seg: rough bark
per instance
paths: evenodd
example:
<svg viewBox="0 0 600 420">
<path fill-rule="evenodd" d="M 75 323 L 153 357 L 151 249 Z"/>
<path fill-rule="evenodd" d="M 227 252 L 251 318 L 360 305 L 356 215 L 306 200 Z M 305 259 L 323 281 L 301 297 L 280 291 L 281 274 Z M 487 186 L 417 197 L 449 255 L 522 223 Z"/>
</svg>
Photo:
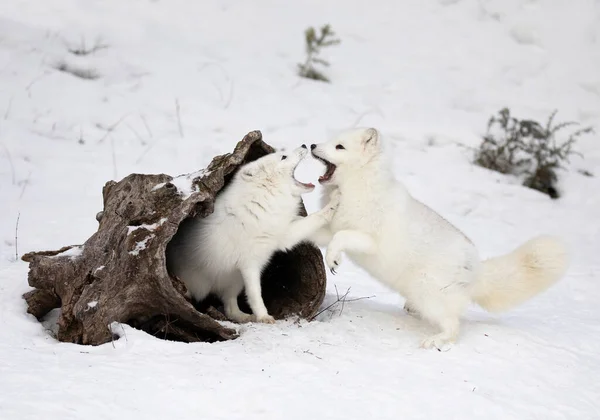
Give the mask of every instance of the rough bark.
<svg viewBox="0 0 600 420">
<path fill-rule="evenodd" d="M 164 174 L 153 175 L 131 174 L 118 182 L 108 181 L 103 188 L 104 209 L 96 215 L 99 225 L 98 229 L 84 244 L 64 247 L 59 250 L 28 253 L 21 258 L 30 264 L 28 281 L 35 289 L 23 295 L 28 305 L 28 312 L 41 319 L 52 309 L 61 307 L 57 339 L 61 341 L 94 345 L 103 344 L 115 338 L 110 326 L 114 322 L 127 323 L 162 338 L 184 341 L 218 341 L 237 338 L 236 331 L 219 323 L 220 313 L 210 306 L 204 313 L 197 310 L 184 296 L 186 289 L 182 282 L 167 273 L 164 250 L 183 220 L 196 214 L 204 217 L 212 212 L 215 197 L 242 164 L 272 152 L 273 148 L 264 142 L 259 130 L 247 134 L 236 146 L 232 153 L 215 157 L 207 169 L 174 178 Z M 304 242 L 288 253 L 277 252 L 263 274 L 263 296 L 268 310 L 277 320 L 294 315 L 308 319 L 317 311 L 324 298 L 326 277 L 320 249 Z M 250 314 L 243 291 L 240 297 L 240 306 Z M 307 215 L 303 205 L 299 214 Z"/>
</svg>

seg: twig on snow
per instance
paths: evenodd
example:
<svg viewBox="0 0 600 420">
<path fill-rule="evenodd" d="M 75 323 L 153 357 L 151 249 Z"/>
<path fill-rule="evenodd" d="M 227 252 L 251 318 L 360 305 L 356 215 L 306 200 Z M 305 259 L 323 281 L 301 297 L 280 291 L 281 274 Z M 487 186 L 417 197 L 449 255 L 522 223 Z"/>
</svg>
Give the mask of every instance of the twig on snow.
<svg viewBox="0 0 600 420">
<path fill-rule="evenodd" d="M 31 98 L 31 89 L 33 85 L 41 79 L 49 74 L 50 73 L 46 71 L 40 75 L 32 80 L 25 88 L 28 94 L 28 97 Z"/>
<path fill-rule="evenodd" d="M 127 124 L 126 123 L 126 127 L 136 136 L 136 138 L 140 141 L 141 145 L 146 145 L 147 143 L 141 136 L 131 125 Z"/>
<path fill-rule="evenodd" d="M 97 143 L 102 143 L 116 128 L 129 114 L 124 114 L 120 119 L 110 126 L 108 127 L 104 127 L 100 124 L 96 124 L 96 127 L 100 129 L 104 129 L 105 130 L 105 134 L 99 139 Z"/>
<path fill-rule="evenodd" d="M 320 357 L 316 355 L 310 351 L 308 350 L 303 351 L 304 354 L 308 354 L 311 355 L 320 360 L 322 360 L 322 357 Z"/>
<path fill-rule="evenodd" d="M 15 229 L 15 261 L 18 261 L 18 232 L 20 216 L 20 212 L 19 212 L 17 217 Z"/>
<path fill-rule="evenodd" d="M 229 95 L 227 100 L 224 106 L 224 109 L 228 109 L 232 101 L 234 93 L 234 84 L 233 80 L 230 80 L 230 84 Z"/>
<path fill-rule="evenodd" d="M 4 120 L 7 120 L 9 116 L 11 110 L 12 104 L 14 98 L 15 97 L 11 96 L 8 102 L 7 108 L 4 115 Z"/>
<path fill-rule="evenodd" d="M 16 185 L 16 172 L 13 160 L 9 150 L 5 144 L 2 144 L 3 147 L 5 151 L 6 156 L 9 162 L 9 164 L 11 168 L 12 182 L 13 185 Z"/>
<path fill-rule="evenodd" d="M 180 136 L 181 137 L 183 138 L 184 137 L 181 120 L 180 111 L 180 106 L 179 101 L 176 97 L 175 101 L 176 113 L 178 128 Z"/>
<path fill-rule="evenodd" d="M 157 138 L 149 144 L 136 160 L 136 164 L 139 164 L 150 150 L 155 146 L 159 139 Z M 145 115 L 140 115 L 140 119 L 141 119 L 150 138 L 153 138 L 153 134 L 150 128 L 146 118 Z M 146 145 L 146 143 L 143 144 Z"/>
<path fill-rule="evenodd" d="M 27 177 L 24 181 L 21 181 L 22 185 L 23 185 L 22 188 L 19 198 L 20 201 L 24 195 L 24 193 L 26 189 L 30 182 L 32 172 L 30 171 Z"/>
<path fill-rule="evenodd" d="M 157 141 L 155 141 L 146 148 L 138 158 L 137 157 L 136 164 L 142 163 L 141 162 L 148 152 L 155 146 L 156 142 Z"/>
<path fill-rule="evenodd" d="M 142 120 L 145 127 L 151 139 L 153 136 L 152 132 L 148 124 L 145 116 L 144 115 L 140 115 L 141 120 Z"/>
<path fill-rule="evenodd" d="M 342 296 L 340 296 L 336 285 L 334 285 L 336 292 L 336 300 L 332 303 L 320 311 L 310 318 L 311 322 L 324 312 L 328 311 L 335 306 L 341 304 L 341 308 L 339 314 L 341 316 L 346 302 L 352 302 L 361 300 L 368 299 L 375 297 L 374 295 L 370 296 L 361 297 L 348 299 L 347 297 L 351 289 L 350 286 L 347 290 Z M 332 315 L 334 310 L 331 310 Z"/>
<path fill-rule="evenodd" d="M 116 157 L 113 135 L 109 136 L 110 140 L 111 150 L 112 155 L 113 173 L 113 179 L 116 180 L 118 175 Z"/>
</svg>

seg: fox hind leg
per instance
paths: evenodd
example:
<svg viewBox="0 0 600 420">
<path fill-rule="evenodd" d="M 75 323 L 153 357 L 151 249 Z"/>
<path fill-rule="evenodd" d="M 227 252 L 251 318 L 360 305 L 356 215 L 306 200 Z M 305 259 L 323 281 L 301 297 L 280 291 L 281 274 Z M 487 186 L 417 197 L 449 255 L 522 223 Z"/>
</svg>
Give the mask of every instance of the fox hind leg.
<svg viewBox="0 0 600 420">
<path fill-rule="evenodd" d="M 426 290 L 420 290 L 417 296 L 412 296 L 408 304 L 408 313 L 415 312 L 422 318 L 441 330 L 440 332 L 424 339 L 421 343 L 421 347 L 426 348 L 435 348 L 441 351 L 449 350 L 458 337 L 460 328 L 460 318 L 469 302 L 469 295 L 458 285 L 459 289 L 439 288 L 440 283 L 433 278 L 420 282 L 421 287 L 426 287 Z M 430 275 L 421 273 L 421 279 L 431 277 Z"/>
</svg>

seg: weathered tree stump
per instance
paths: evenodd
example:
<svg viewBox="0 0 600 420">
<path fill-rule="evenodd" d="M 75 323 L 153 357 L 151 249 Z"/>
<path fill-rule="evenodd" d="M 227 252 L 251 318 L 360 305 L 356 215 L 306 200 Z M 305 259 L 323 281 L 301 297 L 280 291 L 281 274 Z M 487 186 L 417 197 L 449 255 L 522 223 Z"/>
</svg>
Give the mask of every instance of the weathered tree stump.
<svg viewBox="0 0 600 420">
<path fill-rule="evenodd" d="M 167 273 L 165 250 L 183 220 L 194 215 L 206 216 L 212 212 L 215 197 L 241 165 L 274 151 L 262 138 L 260 131 L 249 132 L 237 145 L 232 153 L 215 157 L 206 170 L 180 176 L 131 174 L 118 182 L 108 181 L 103 188 L 104 209 L 96 216 L 100 228 L 82 245 L 68 246 L 55 251 L 32 252 L 22 256 L 23 260 L 30 263 L 28 282 L 35 289 L 23 295 L 28 305 L 28 312 L 40 319 L 54 308 L 62 308 L 58 323 L 58 341 L 97 345 L 111 341 L 114 337 L 110 327 L 113 322 L 126 323 L 162 338 L 188 342 L 229 340 L 237 337 L 236 331 L 216 321 L 221 315 L 213 306 L 204 313 L 199 311 L 185 297 L 186 289 L 183 283 Z M 324 298 L 326 279 L 322 255 L 318 247 L 303 242 L 290 252 L 277 252 L 262 275 L 263 298 L 270 313 L 278 320 L 293 315 L 308 319 L 316 313 Z M 250 314 L 243 291 L 240 297 L 240 306 Z M 307 215 L 303 205 L 299 214 Z"/>
</svg>

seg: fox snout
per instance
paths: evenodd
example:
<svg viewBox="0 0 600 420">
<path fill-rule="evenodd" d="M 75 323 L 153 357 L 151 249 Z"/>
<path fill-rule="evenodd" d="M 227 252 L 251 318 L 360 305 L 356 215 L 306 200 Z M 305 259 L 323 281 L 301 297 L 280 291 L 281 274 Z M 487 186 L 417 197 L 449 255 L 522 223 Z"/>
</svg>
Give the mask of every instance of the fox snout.
<svg viewBox="0 0 600 420">
<path fill-rule="evenodd" d="M 307 155 L 308 151 L 307 147 L 303 144 L 298 148 L 294 150 L 294 154 L 300 159 L 304 158 Z"/>
<path fill-rule="evenodd" d="M 311 144 L 310 148 L 310 152 L 313 157 L 318 158 L 316 159 L 322 158 L 323 152 L 323 147 L 318 147 L 321 145 L 319 144 Z"/>
</svg>

